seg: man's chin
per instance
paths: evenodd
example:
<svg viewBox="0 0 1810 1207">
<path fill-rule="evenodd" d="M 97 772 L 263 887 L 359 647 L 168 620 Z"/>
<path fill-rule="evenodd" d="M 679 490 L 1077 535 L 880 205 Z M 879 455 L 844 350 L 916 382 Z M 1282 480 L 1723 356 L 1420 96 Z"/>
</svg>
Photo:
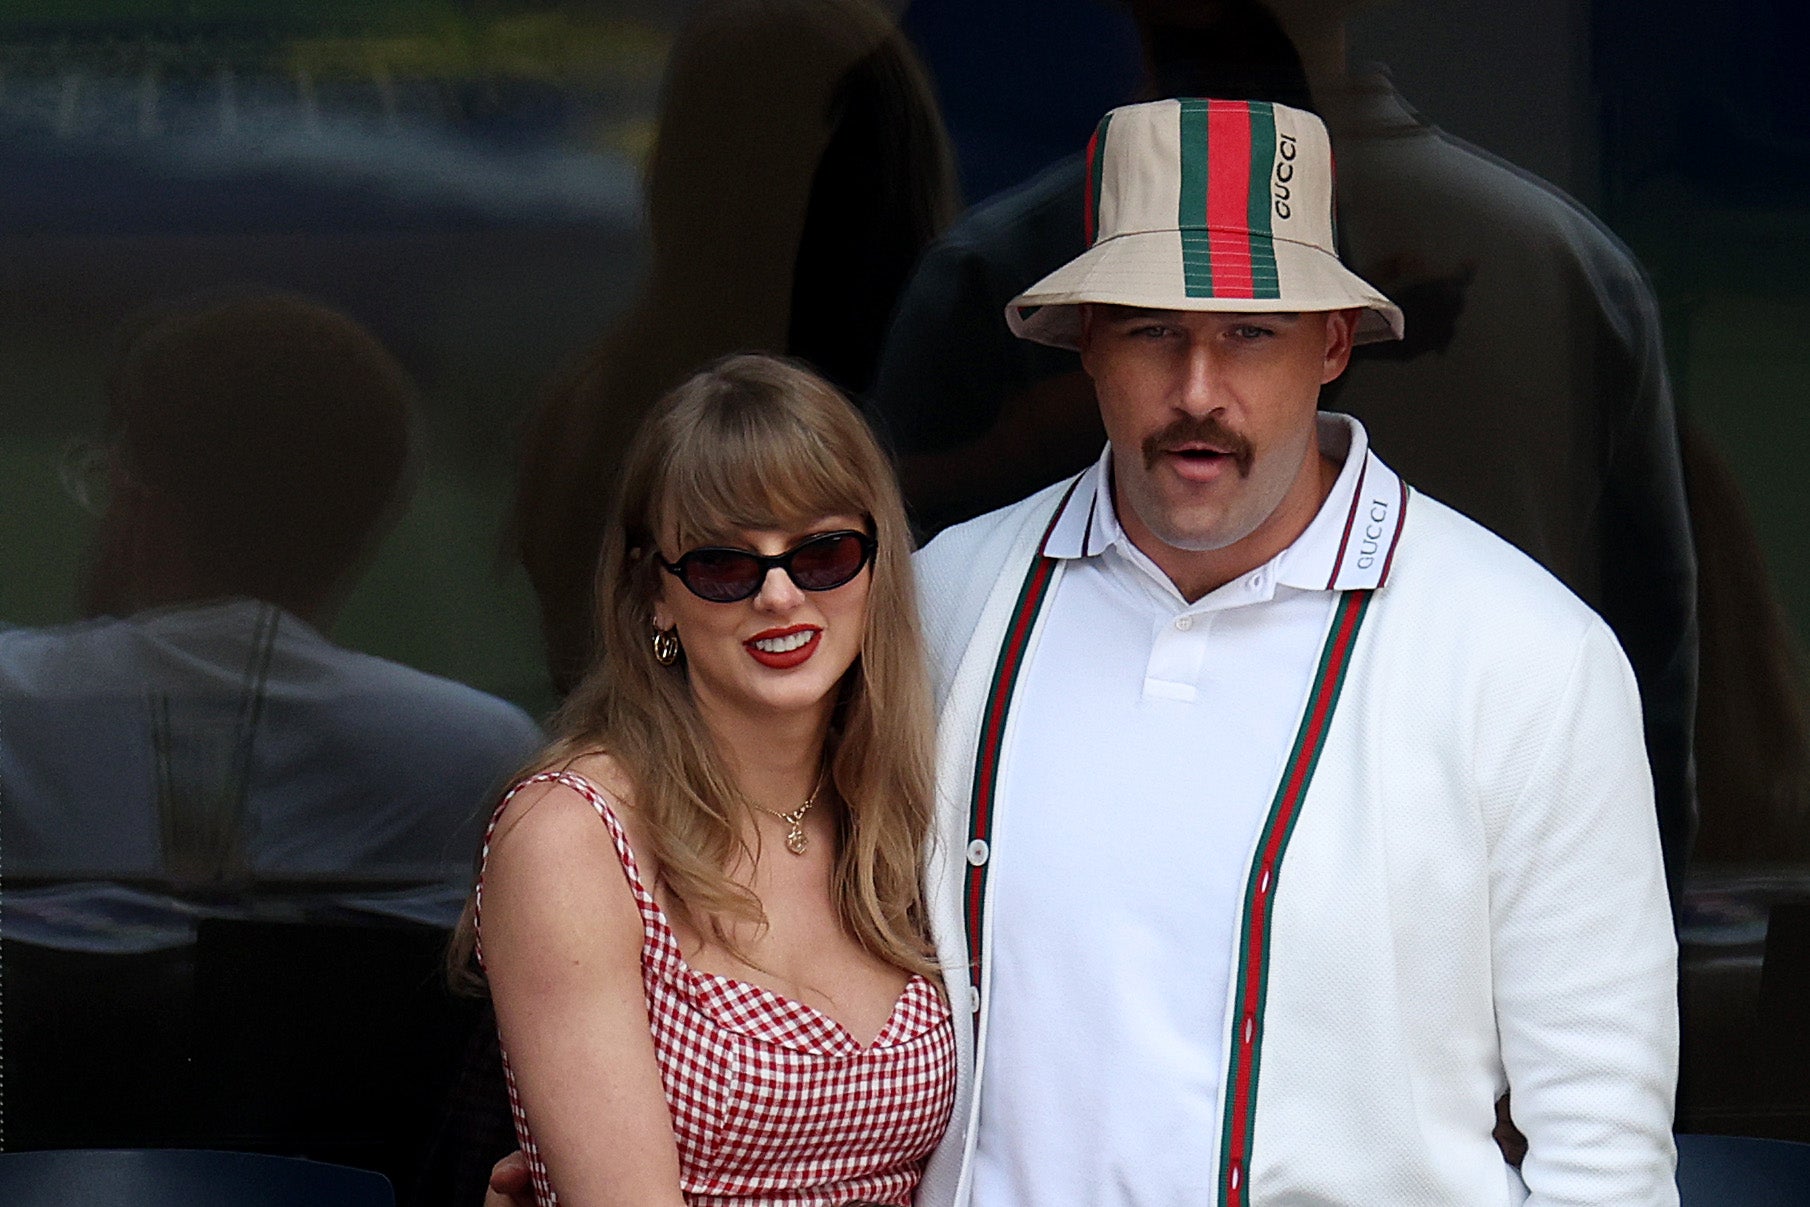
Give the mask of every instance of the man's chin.
<svg viewBox="0 0 1810 1207">
<path fill-rule="evenodd" d="M 1241 524 L 1218 508 L 1210 513 L 1189 509 L 1175 509 L 1160 517 L 1157 525 L 1146 523 L 1145 527 L 1163 544 L 1177 551 L 1191 553 L 1210 553 L 1226 549 L 1248 536 L 1255 526 Z"/>
<path fill-rule="evenodd" d="M 1171 549 L 1186 553 L 1209 553 L 1221 551 L 1237 543 L 1247 533 L 1228 537 L 1216 531 L 1205 532 L 1191 529 L 1183 529 L 1166 532 L 1153 531 L 1153 535 Z"/>
</svg>

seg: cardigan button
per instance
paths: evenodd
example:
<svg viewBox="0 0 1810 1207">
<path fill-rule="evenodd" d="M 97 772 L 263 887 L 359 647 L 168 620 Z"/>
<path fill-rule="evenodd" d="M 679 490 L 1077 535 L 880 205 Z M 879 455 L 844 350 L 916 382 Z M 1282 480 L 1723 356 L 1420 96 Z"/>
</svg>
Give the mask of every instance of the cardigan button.
<svg viewBox="0 0 1810 1207">
<path fill-rule="evenodd" d="M 969 1008 L 971 1013 L 978 1013 L 980 1009 L 981 997 L 979 987 L 970 985 Z"/>
<path fill-rule="evenodd" d="M 976 838 L 967 846 L 966 857 L 970 865 L 978 867 L 986 863 L 990 854 L 990 848 L 988 843 L 985 839 Z"/>
</svg>

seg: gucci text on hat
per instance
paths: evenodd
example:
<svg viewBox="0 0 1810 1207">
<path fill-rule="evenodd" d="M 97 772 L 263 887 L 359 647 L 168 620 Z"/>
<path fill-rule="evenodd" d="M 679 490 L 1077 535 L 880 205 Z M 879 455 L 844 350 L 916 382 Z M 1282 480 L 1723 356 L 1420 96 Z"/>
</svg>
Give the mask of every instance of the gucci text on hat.
<svg viewBox="0 0 1810 1207">
<path fill-rule="evenodd" d="M 1362 309 L 1355 337 L 1360 343 L 1401 337 L 1401 310 L 1340 262 L 1334 249 L 1332 154 L 1325 127 L 1316 116 L 1284 105 L 1253 101 L 1182 98 L 1116 108 L 1101 120 L 1088 148 L 1086 207 L 1087 251 L 1014 298 L 1007 306 L 1007 322 L 1018 336 L 1073 349 L 1080 336 L 1080 304 L 1103 303 L 1150 309 L 1234 312 L 1296 312 Z"/>
</svg>

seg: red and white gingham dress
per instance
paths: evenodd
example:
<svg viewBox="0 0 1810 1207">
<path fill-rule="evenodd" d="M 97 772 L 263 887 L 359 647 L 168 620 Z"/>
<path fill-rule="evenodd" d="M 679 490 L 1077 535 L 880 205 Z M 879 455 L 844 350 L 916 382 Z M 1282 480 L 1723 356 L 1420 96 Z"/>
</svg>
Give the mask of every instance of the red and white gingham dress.
<svg viewBox="0 0 1810 1207">
<path fill-rule="evenodd" d="M 666 914 L 643 884 L 625 832 L 600 790 L 574 772 L 546 772 L 521 781 L 504 797 L 491 821 L 484 849 L 511 797 L 531 783 L 555 781 L 584 795 L 609 828 L 644 923 L 642 969 L 650 1026 L 677 1142 L 682 1192 L 689 1207 L 838 1207 L 856 1200 L 908 1204 L 926 1159 L 945 1131 L 955 1092 L 956 1050 L 950 1011 L 932 983 L 914 975 L 873 1044 L 864 1049 L 842 1025 L 815 1009 L 753 984 L 692 969 L 684 960 Z M 504 1063 L 519 1142 L 528 1158 L 537 1205 L 551 1207 L 558 1202 L 533 1139 L 505 1053 Z M 482 874 L 476 894 L 481 944 Z"/>
</svg>

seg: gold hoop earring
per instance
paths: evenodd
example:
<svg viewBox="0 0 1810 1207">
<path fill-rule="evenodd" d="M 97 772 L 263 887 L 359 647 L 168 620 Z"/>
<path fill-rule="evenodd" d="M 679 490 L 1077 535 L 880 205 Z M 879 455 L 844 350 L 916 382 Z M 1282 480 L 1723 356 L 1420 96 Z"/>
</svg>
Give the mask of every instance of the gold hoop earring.
<svg viewBox="0 0 1810 1207">
<path fill-rule="evenodd" d="M 680 642 L 675 630 L 671 628 L 665 629 L 654 628 L 651 638 L 651 646 L 654 658 L 659 665 L 669 667 L 677 662 L 681 649 Z"/>
</svg>

